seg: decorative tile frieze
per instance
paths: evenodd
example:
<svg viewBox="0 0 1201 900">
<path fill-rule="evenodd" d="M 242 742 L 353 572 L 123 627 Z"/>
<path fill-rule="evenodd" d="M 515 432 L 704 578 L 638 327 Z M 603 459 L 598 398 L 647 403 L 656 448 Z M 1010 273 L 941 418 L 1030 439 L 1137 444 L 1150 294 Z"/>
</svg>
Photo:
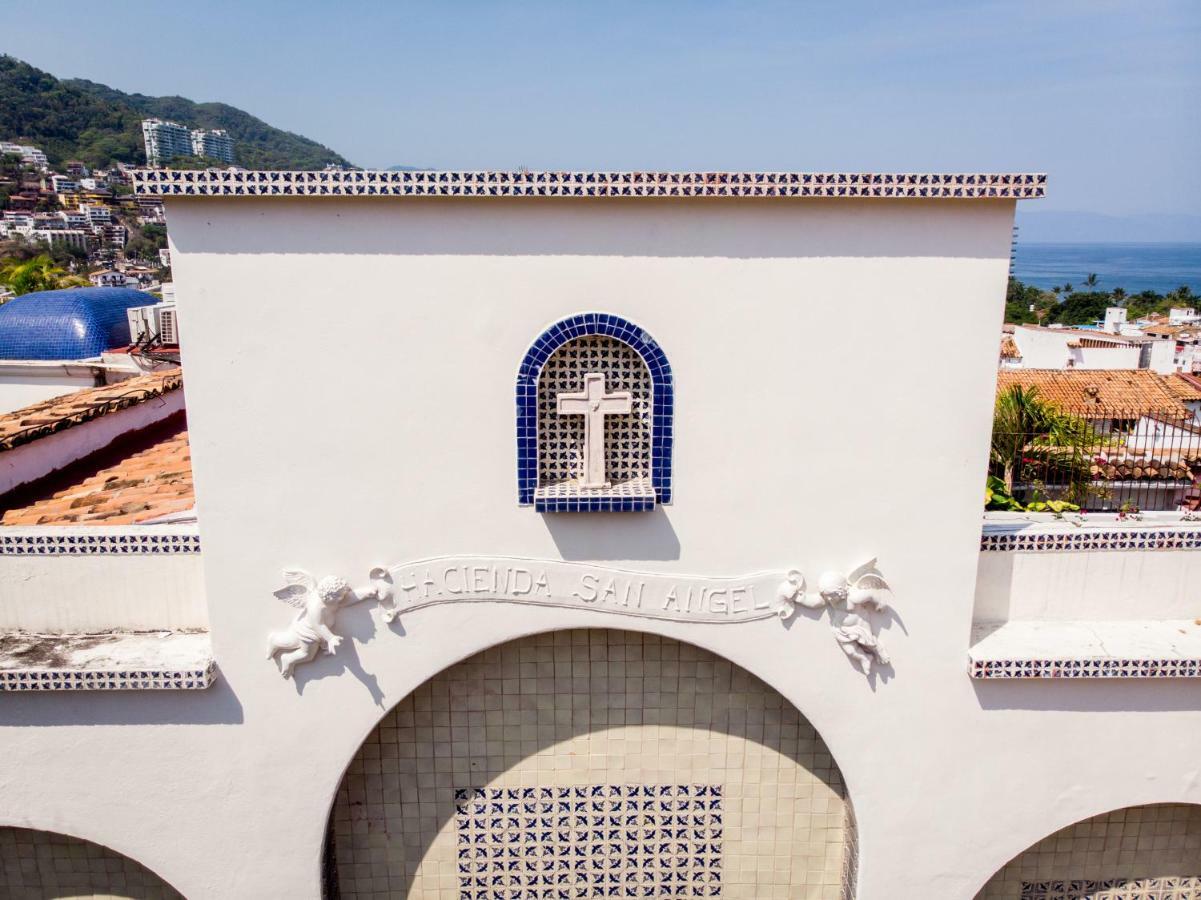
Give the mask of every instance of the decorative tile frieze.
<svg viewBox="0 0 1201 900">
<path fill-rule="evenodd" d="M 142 169 L 133 173 L 133 187 L 138 195 L 181 196 L 430 196 L 453 197 L 788 197 L 955 199 L 1032 199 L 1044 196 L 1047 176 L 1041 173 L 812 173 L 790 172 L 574 172 L 510 171 L 271 171 Z"/>
<path fill-rule="evenodd" d="M 473 789 L 456 791 L 457 866 L 461 900 L 494 900 L 505 897 L 553 900 L 563 897 L 715 897 L 721 895 L 722 845 L 722 786 L 714 784 L 653 785 L 651 784 Z"/>
<path fill-rule="evenodd" d="M 1166 658 L 1162 659 L 1088 658 L 1066 659 L 1015 658 L 1001 659 L 970 660 L 970 674 L 973 679 L 1091 679 L 1118 678 L 1201 678 L 1201 659 Z"/>
<path fill-rule="evenodd" d="M 1201 876 L 1172 876 L 1157 878 L 1116 878 L 1092 880 L 1084 879 L 1022 882 L 1020 900 L 1196 900 L 1201 897 Z"/>
<path fill-rule="evenodd" d="M 86 533 L 75 531 L 64 533 L 4 533 L 4 529 L 0 529 L 0 556 L 104 555 L 196 554 L 200 552 L 199 534 L 163 533 L 139 533 L 131 531 L 115 531 L 98 525 Z"/>
<path fill-rule="evenodd" d="M 207 665 L 184 669 L 34 669 L 0 670 L 0 691 L 24 691 L 135 690 L 203 690 L 211 686 L 215 678 L 216 664 L 210 660 Z"/>
<path fill-rule="evenodd" d="M 981 552 L 1058 552 L 1192 550 L 1201 549 L 1201 528 L 1170 528 L 1117 528 L 1110 530 L 1085 529 L 1067 532 L 985 532 L 981 539 Z"/>
</svg>

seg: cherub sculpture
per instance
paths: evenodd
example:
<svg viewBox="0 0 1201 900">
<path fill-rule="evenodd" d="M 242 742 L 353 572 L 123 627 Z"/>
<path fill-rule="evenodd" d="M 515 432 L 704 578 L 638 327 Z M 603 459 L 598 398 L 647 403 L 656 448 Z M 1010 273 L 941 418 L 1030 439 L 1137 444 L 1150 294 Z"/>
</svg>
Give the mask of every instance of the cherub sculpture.
<svg viewBox="0 0 1201 900">
<path fill-rule="evenodd" d="M 782 620 L 787 620 L 801 607 L 818 610 L 829 606 L 832 627 L 837 643 L 856 667 L 865 674 L 870 674 L 873 661 L 882 665 L 889 665 L 889 658 L 874 631 L 871 622 L 872 614 L 887 612 L 889 608 L 887 596 L 891 590 L 876 568 L 876 560 L 872 559 L 845 575 L 837 571 L 826 571 L 819 577 L 815 591 L 808 591 L 804 575 L 798 570 L 789 570 L 777 588 L 773 608 Z"/>
<path fill-rule="evenodd" d="M 341 606 L 364 600 L 381 597 L 378 588 L 355 590 L 341 577 L 327 576 L 318 581 L 305 570 L 285 570 L 284 575 L 287 586 L 273 593 L 299 611 L 290 626 L 286 630 L 270 633 L 267 659 L 278 657 L 282 676 L 286 679 L 291 677 L 296 665 L 313 660 L 322 644 L 328 654 L 334 654 L 342 639 L 332 631 L 336 613 Z"/>
<path fill-rule="evenodd" d="M 870 624 L 856 613 L 847 613 L 839 624 L 834 627 L 835 638 L 843 651 L 860 670 L 865 675 L 870 674 L 873 658 L 880 664 L 887 665 L 890 661 L 883 647 L 872 631 Z"/>
</svg>

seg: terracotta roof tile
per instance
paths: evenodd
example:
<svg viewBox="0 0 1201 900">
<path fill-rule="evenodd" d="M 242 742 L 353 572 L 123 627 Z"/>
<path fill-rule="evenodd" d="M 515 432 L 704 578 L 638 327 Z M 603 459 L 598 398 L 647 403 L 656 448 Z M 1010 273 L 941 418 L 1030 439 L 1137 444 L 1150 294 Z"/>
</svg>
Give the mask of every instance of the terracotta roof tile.
<svg viewBox="0 0 1201 900">
<path fill-rule="evenodd" d="M 0 453 L 45 436 L 182 388 L 182 377 L 179 367 L 143 375 L 105 386 L 81 390 L 0 415 Z"/>
<path fill-rule="evenodd" d="M 133 524 L 188 510 L 194 505 L 194 498 L 187 427 L 181 424 L 179 428 L 146 448 L 73 484 L 59 490 L 51 496 L 5 512 L 0 525 L 44 525 L 87 524 L 104 525 Z"/>
<path fill-rule="evenodd" d="M 1181 401 L 1201 401 L 1201 379 L 1189 374 L 1176 372 L 1167 377 L 1166 385 Z"/>
<path fill-rule="evenodd" d="M 1018 347 L 1016 342 L 1012 336 L 1004 334 L 1001 343 L 1000 357 L 1003 359 L 1021 359 L 1022 355 Z"/>
<path fill-rule="evenodd" d="M 1174 419 L 1192 419 L 1192 415 L 1172 388 L 1168 386 L 1169 378 L 1149 370 L 1072 370 L 1004 369 L 998 372 L 997 392 L 1001 392 L 1015 385 L 1037 389 L 1040 396 L 1064 410 L 1083 415 L 1095 412 L 1099 418 L 1116 418 L 1152 413 Z"/>
</svg>

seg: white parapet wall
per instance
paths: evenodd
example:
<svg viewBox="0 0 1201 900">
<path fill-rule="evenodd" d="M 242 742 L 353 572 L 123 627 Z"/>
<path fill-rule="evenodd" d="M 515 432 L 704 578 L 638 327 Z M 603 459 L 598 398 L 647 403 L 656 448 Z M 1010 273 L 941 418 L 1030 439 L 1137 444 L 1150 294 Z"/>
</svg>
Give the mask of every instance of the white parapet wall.
<svg viewBox="0 0 1201 900">
<path fill-rule="evenodd" d="M 0 632 L 76 633 L 206 629 L 208 624 L 202 565 L 194 526 L 37 526 L 0 528 Z"/>
<path fill-rule="evenodd" d="M 1198 589 L 1201 582 L 1201 523 L 1182 523 L 1175 514 L 1155 520 L 1119 522 L 1112 516 L 1097 516 L 1087 524 L 1059 521 L 1017 523 L 999 518 L 986 523 L 979 566 L 973 619 L 976 623 L 1024 620 L 1056 621 L 1173 620 L 1201 617 Z M 1011 549 L 999 549 L 1008 538 Z"/>
</svg>

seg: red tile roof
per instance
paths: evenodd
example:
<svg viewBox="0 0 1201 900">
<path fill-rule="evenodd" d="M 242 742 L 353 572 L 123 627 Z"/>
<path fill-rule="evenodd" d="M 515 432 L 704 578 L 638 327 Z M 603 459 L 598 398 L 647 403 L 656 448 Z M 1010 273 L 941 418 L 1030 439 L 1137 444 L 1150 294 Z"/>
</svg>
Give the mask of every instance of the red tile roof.
<svg viewBox="0 0 1201 900">
<path fill-rule="evenodd" d="M 168 424 L 167 433 L 154 435 L 149 445 L 112 464 L 84 473 L 71 483 L 48 496 L 5 511 L 0 521 L 0 525 L 113 525 L 138 523 L 191 509 L 195 505 L 188 436 L 183 417 L 179 416 L 177 420 Z"/>
<path fill-rule="evenodd" d="M 163 395 L 182 388 L 182 377 L 179 367 L 143 375 L 105 386 L 81 390 L 0 415 L 0 453 L 42 437 Z"/>
<path fill-rule="evenodd" d="M 1179 398 L 1177 393 L 1168 386 L 1169 378 L 1150 370 L 1079 370 L 1003 369 L 998 372 L 997 392 L 1001 392 L 1015 385 L 1025 388 L 1036 388 L 1042 398 L 1066 411 L 1085 416 L 1094 413 L 1101 418 L 1127 418 L 1151 413 L 1174 419 L 1192 419 L 1192 415 Z"/>
</svg>

